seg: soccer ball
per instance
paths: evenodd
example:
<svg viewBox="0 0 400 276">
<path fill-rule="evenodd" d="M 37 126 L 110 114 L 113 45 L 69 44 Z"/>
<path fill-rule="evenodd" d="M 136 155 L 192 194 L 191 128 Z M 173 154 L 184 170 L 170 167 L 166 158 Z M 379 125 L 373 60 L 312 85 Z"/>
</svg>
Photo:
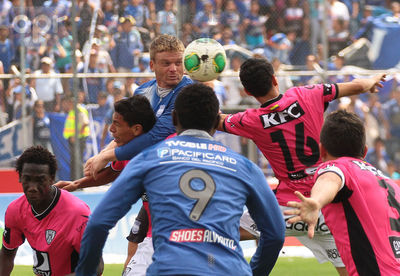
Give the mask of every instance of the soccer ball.
<svg viewBox="0 0 400 276">
<path fill-rule="evenodd" d="M 217 78 L 224 69 L 226 65 L 226 54 L 224 49 L 220 43 L 213 39 L 207 38 L 201 38 L 191 42 L 186 48 L 184 52 L 184 67 L 187 74 L 193 79 L 198 81 L 205 82 L 213 80 Z"/>
</svg>

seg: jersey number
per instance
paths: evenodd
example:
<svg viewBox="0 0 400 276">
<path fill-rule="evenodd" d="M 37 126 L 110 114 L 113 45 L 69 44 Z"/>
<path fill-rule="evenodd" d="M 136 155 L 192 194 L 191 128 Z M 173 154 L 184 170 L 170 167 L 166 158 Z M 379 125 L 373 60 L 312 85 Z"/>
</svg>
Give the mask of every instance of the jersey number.
<svg viewBox="0 0 400 276">
<path fill-rule="evenodd" d="M 181 176 L 179 183 L 180 188 L 183 193 L 188 197 L 197 200 L 189 215 L 190 218 L 194 221 L 198 221 L 208 204 L 215 192 L 216 188 L 215 182 L 209 174 L 202 170 L 194 169 L 188 171 Z M 204 186 L 202 190 L 197 190 L 193 189 L 190 183 L 194 179 L 199 179 L 203 181 Z"/>
<path fill-rule="evenodd" d="M 391 185 L 387 183 L 384 179 L 380 179 L 382 180 L 379 180 L 379 185 L 387 190 L 388 190 L 388 196 L 387 198 L 389 206 L 390 206 L 396 209 L 399 215 L 400 215 L 400 203 L 396 200 L 395 195 L 395 191 Z M 400 218 L 396 219 L 397 218 L 390 218 L 390 226 L 393 231 L 400 232 Z"/>
<path fill-rule="evenodd" d="M 313 165 L 317 163 L 319 159 L 319 147 L 317 142 L 311 137 L 305 137 L 304 130 L 304 123 L 302 122 L 295 125 L 296 139 L 296 144 L 295 149 L 297 158 L 300 162 L 308 167 Z M 285 160 L 286 166 L 288 171 L 295 171 L 295 169 L 290 151 L 282 130 L 278 130 L 270 134 L 272 142 L 278 143 L 282 151 Z M 311 149 L 311 155 L 305 155 L 305 145 Z"/>
</svg>

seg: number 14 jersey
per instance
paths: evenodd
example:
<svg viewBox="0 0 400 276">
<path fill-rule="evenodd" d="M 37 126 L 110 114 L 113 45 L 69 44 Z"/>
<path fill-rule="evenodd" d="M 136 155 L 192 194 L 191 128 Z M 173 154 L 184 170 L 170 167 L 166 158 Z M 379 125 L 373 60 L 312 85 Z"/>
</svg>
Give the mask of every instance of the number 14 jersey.
<svg viewBox="0 0 400 276">
<path fill-rule="evenodd" d="M 224 128 L 227 132 L 253 140 L 259 149 L 268 160 L 279 182 L 276 193 L 277 198 L 280 205 L 286 205 L 287 201 L 299 201 L 293 192 L 297 190 L 309 197 L 313 182 L 313 177 L 316 167 L 320 164 L 319 149 L 319 137 L 323 122 L 323 115 L 325 108 L 329 102 L 337 98 L 339 88 L 334 84 L 319 84 L 301 87 L 293 87 L 277 97 L 266 102 L 257 109 L 251 109 L 228 116 L 224 122 Z"/>
</svg>

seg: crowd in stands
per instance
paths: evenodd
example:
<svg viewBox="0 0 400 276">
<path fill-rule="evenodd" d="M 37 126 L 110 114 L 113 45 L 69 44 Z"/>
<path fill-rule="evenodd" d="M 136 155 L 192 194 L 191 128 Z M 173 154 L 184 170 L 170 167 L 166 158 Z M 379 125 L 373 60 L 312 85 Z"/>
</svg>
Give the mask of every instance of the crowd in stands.
<svg viewBox="0 0 400 276">
<path fill-rule="evenodd" d="M 76 41 L 75 52 L 77 71 L 91 73 L 114 72 L 150 72 L 148 50 L 151 40 L 158 34 L 178 35 L 185 45 L 200 37 L 214 38 L 223 45 L 234 44 L 241 46 L 271 60 L 277 73 L 286 65 L 299 65 L 303 70 L 316 71 L 323 66 L 322 39 L 322 19 L 327 25 L 327 38 L 329 46 L 329 56 L 334 57 L 328 66 L 329 70 L 341 70 L 345 64 L 344 57 L 337 54 L 359 38 L 371 38 L 371 20 L 385 13 L 395 18 L 400 18 L 400 5 L 398 1 L 380 0 L 329 0 L 325 6 L 323 0 L 198 0 L 76 0 L 76 13 L 77 39 L 73 40 L 72 34 L 73 28 L 71 19 L 72 3 L 66 0 L 26 0 L 22 10 L 20 0 L 0 0 L 0 73 L 14 73 L 13 68 L 18 68 L 21 61 L 21 42 L 25 47 L 24 59 L 28 73 L 39 74 L 72 73 L 73 42 Z M 373 165 L 392 175 L 398 175 L 396 165 L 400 163 L 400 77 L 388 76 L 391 80 L 385 86 L 385 91 L 377 96 L 337 101 L 330 109 L 343 108 L 352 109 L 365 119 L 369 132 L 371 150 L 367 156 Z M 49 143 L 47 112 L 68 113 L 62 100 L 71 94 L 73 83 L 72 79 L 62 78 L 32 78 L 26 80 L 26 113 L 34 115 L 35 123 L 34 139 Z M 113 103 L 123 97 L 132 95 L 135 88 L 149 78 L 127 78 L 121 79 L 93 77 L 79 80 L 78 86 L 81 104 L 86 106 L 94 116 L 104 116 L 106 123 L 110 123 Z M 21 118 L 21 84 L 18 78 L 0 80 L 0 125 Z M 239 81 L 227 77 L 207 83 L 214 88 L 222 105 L 250 105 L 255 103 L 243 90 Z M 306 85 L 324 81 L 317 73 L 312 76 L 290 77 L 279 77 L 279 82 L 281 93 L 293 85 Z M 233 56 L 226 72 L 237 72 L 243 59 Z M 342 81 L 351 75 L 330 76 L 329 82 Z M 103 147 L 107 130 L 105 129 L 102 141 Z"/>
</svg>

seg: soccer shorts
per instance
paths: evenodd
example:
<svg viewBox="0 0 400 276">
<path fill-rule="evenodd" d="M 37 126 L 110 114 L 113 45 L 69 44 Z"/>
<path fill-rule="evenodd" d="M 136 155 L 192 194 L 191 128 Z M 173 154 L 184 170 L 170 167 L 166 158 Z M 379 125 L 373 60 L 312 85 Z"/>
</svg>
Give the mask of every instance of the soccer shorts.
<svg viewBox="0 0 400 276">
<path fill-rule="evenodd" d="M 128 264 L 123 274 L 123 276 L 145 276 L 146 274 L 147 269 L 152 262 L 152 256 L 154 252 L 152 242 L 152 238 L 150 237 L 146 237 L 142 242 L 138 244 L 138 247 L 136 252 Z"/>
<path fill-rule="evenodd" d="M 292 224 L 287 223 L 290 216 L 283 215 L 286 222 L 286 228 L 285 236 L 294 236 L 306 247 L 311 250 L 319 263 L 330 262 L 336 267 L 345 267 L 338 251 L 333 237 L 325 223 L 322 213 L 320 214 L 313 239 L 308 238 L 308 225 L 302 221 Z M 241 227 L 258 238 L 260 235 L 255 224 L 247 210 L 242 215 L 240 222 Z M 291 208 L 286 206 L 280 206 L 282 212 Z"/>
</svg>

